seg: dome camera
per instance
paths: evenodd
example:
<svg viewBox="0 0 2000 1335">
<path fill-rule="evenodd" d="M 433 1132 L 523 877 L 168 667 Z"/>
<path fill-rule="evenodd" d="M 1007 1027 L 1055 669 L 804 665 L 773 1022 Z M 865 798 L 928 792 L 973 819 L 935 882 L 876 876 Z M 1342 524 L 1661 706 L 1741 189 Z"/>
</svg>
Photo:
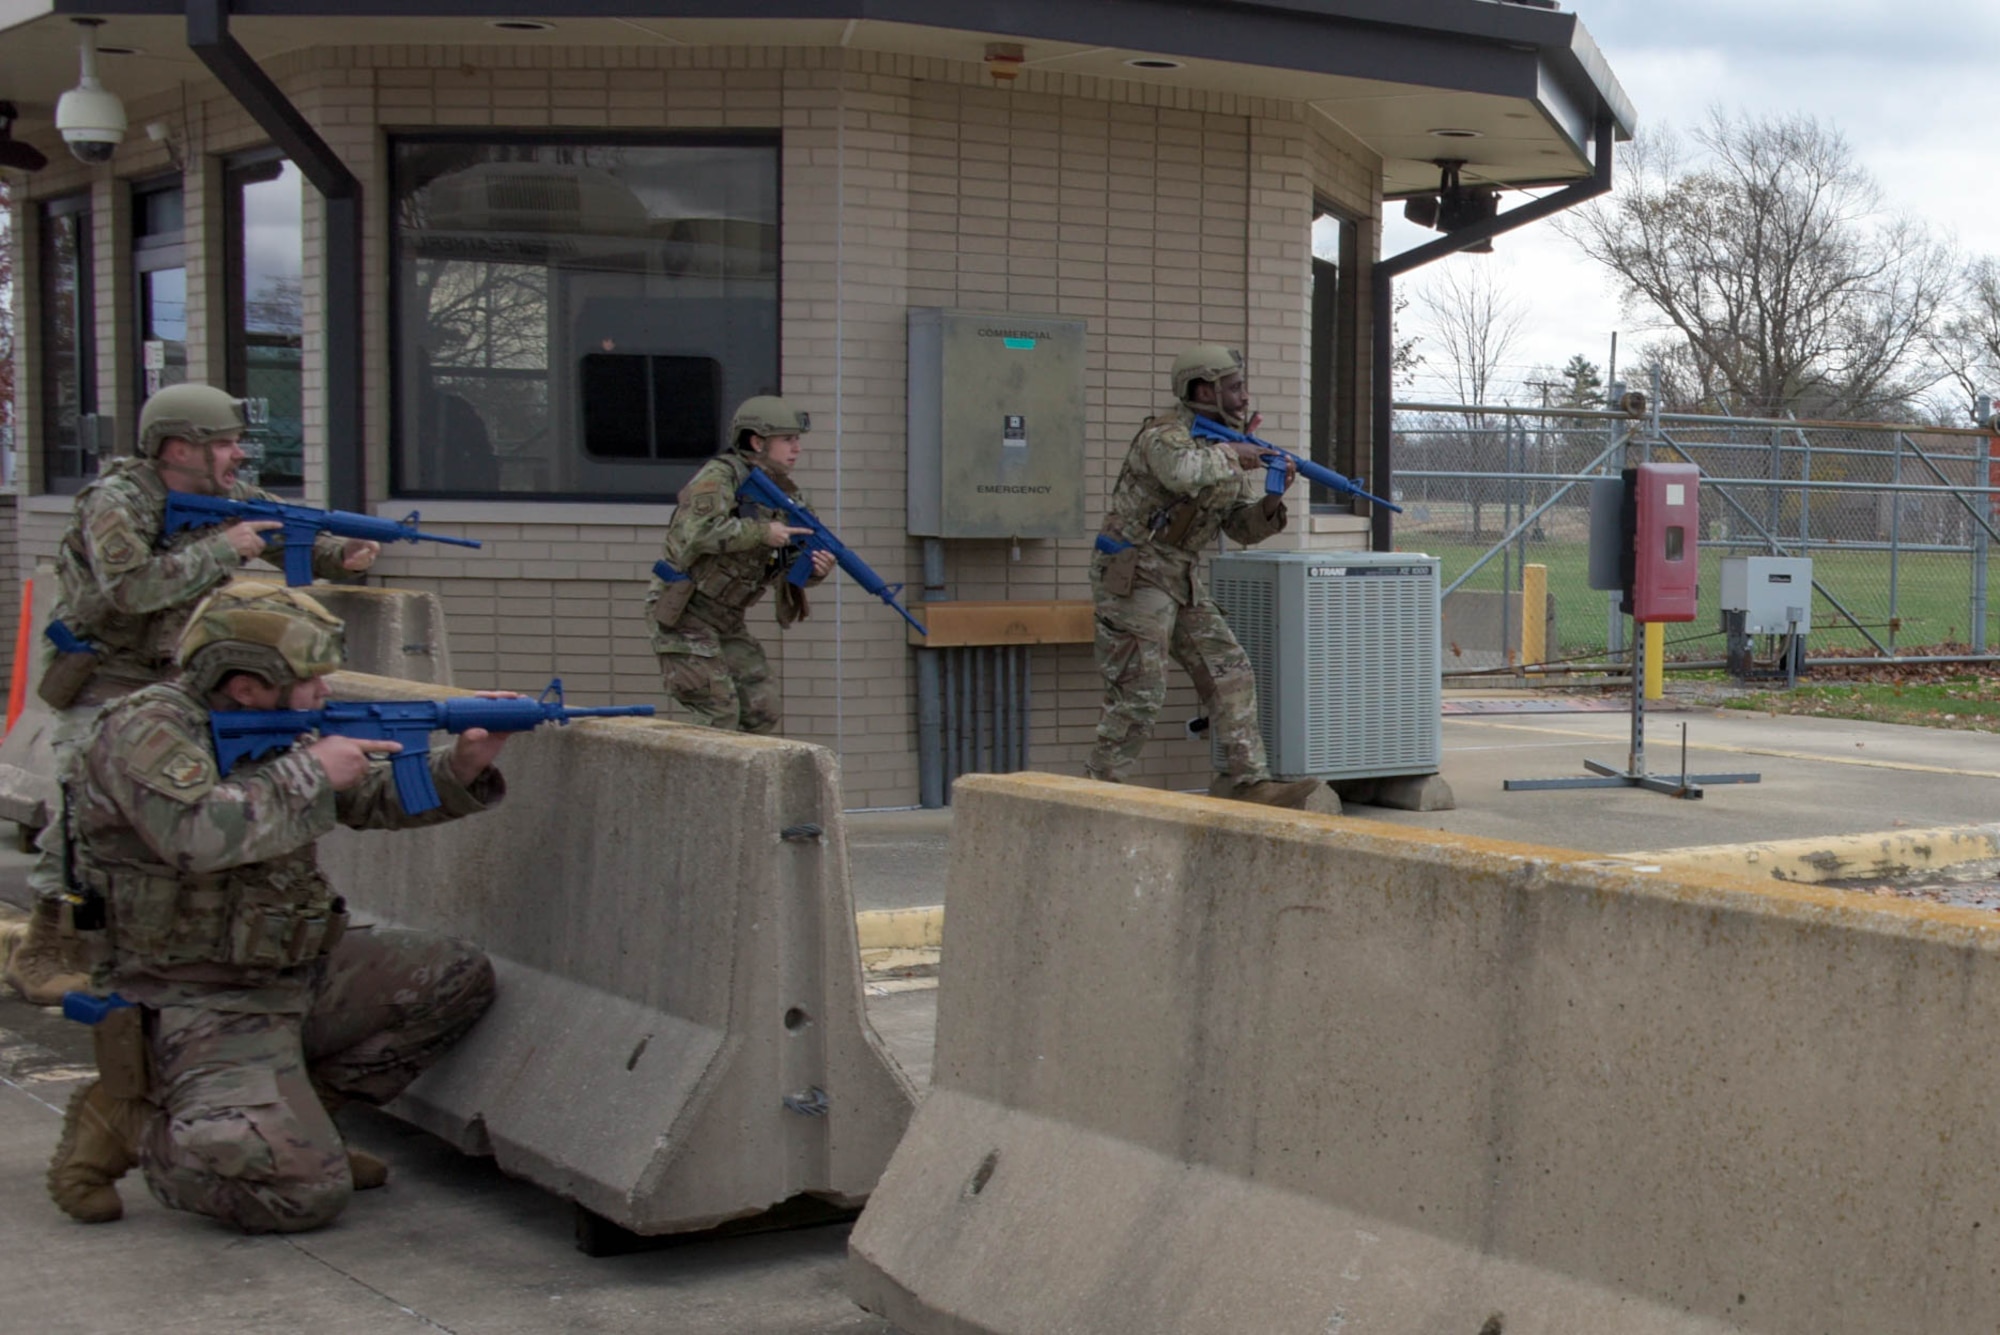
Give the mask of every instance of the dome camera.
<svg viewBox="0 0 2000 1335">
<path fill-rule="evenodd" d="M 74 157 L 87 164 L 96 165 L 110 161 L 127 128 L 127 116 L 121 99 L 103 87 L 96 74 L 95 28 L 101 20 L 81 19 L 75 20 L 83 30 L 81 50 L 81 76 L 78 86 L 64 93 L 58 101 L 55 116 L 56 125 Z"/>
</svg>

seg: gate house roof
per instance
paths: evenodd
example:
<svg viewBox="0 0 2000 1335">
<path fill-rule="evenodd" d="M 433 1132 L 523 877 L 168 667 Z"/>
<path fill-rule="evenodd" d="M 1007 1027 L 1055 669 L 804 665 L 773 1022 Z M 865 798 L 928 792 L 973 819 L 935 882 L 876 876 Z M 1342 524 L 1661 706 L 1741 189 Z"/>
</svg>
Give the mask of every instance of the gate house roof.
<svg viewBox="0 0 2000 1335">
<path fill-rule="evenodd" d="M 1630 137 L 1636 114 L 1577 16 L 1509 0 L 1012 0 L 1002 7 L 987 0 L 376 0 L 235 0 L 227 6 L 233 35 L 259 60 L 308 47 L 388 44 L 475 47 L 543 46 L 722 45 L 834 47 L 979 62 L 990 40 L 1018 42 L 1029 69 L 1297 101 L 1326 115 L 1382 157 L 1384 195 L 1435 190 L 1438 158 L 1465 158 L 1467 179 L 1509 185 L 1556 184 L 1589 174 L 1593 125 L 1608 118 L 1620 138 Z M 77 81 L 77 40 L 71 16 L 101 16 L 100 46 L 139 52 L 100 58 L 104 85 L 130 101 L 207 74 L 187 49 L 184 0 L 0 0 L 0 96 L 20 106 L 16 134 L 53 154 L 62 151 L 50 121 L 55 98 Z M 492 26 L 511 19 L 549 22 L 546 31 L 521 32 Z M 1175 61 L 1177 68 L 1148 69 L 1128 63 L 1145 59 Z"/>
</svg>

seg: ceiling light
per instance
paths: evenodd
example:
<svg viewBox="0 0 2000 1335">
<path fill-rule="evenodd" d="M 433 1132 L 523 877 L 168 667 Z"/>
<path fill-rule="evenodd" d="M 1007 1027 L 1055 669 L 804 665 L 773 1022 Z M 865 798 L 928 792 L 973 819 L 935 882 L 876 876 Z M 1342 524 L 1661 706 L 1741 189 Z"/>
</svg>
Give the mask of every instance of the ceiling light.
<svg viewBox="0 0 2000 1335">
<path fill-rule="evenodd" d="M 1124 62 L 1127 66 L 1138 69 L 1159 71 L 1179 69 L 1183 67 L 1183 62 L 1164 58 L 1150 57 L 1128 59 Z"/>
<path fill-rule="evenodd" d="M 1008 84 L 1019 76 L 1025 61 L 1024 47 L 1015 43 L 994 42 L 986 44 L 983 60 L 984 68 L 997 83 Z"/>
<path fill-rule="evenodd" d="M 535 32 L 552 30 L 555 25 L 550 22 L 538 20 L 489 20 L 489 26 L 506 31 Z"/>
<path fill-rule="evenodd" d="M 1431 128 L 1427 132 L 1430 136 L 1449 139 L 1473 139 L 1483 137 L 1481 132 L 1473 129 L 1456 127 Z"/>
</svg>

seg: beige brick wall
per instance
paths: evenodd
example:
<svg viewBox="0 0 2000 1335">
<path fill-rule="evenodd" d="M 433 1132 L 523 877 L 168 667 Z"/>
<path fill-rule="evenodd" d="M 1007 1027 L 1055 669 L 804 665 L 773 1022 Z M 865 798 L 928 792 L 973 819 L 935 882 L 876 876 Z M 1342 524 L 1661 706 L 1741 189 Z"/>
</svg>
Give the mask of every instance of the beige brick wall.
<svg viewBox="0 0 2000 1335">
<path fill-rule="evenodd" d="M 1267 432 L 1282 441 L 1303 437 L 1310 214 L 1315 191 L 1364 220 L 1379 214 L 1377 161 L 1336 127 L 1292 104 L 1031 71 L 1012 88 L 996 88 L 976 65 L 819 49 L 372 47 L 305 52 L 272 64 L 272 73 L 364 183 L 367 456 L 371 496 L 385 500 L 389 433 L 386 127 L 782 129 L 783 388 L 815 414 L 801 475 L 831 525 L 889 579 L 921 587 L 919 542 L 905 536 L 905 320 L 913 304 L 1063 315 L 1088 322 L 1086 511 L 1095 523 L 1135 425 L 1165 402 L 1165 369 L 1181 346 L 1210 338 L 1246 347 Z M 644 583 L 667 507 L 430 503 L 424 526 L 482 539 L 484 551 L 395 547 L 379 566 L 390 582 L 435 590 L 444 600 L 460 682 L 527 687 L 558 673 L 579 699 L 666 702 L 639 615 Z M 785 684 L 789 733 L 839 750 L 850 805 L 905 805 L 917 800 L 914 670 L 900 620 L 844 579 L 817 591 L 813 619 L 780 638 L 765 612 L 755 617 Z M 99 174 L 58 166 L 34 179 L 37 196 L 96 185 L 101 389 L 129 431 L 133 353 L 118 333 L 131 309 L 124 179 L 166 166 L 146 145 Z M 1087 598 L 1088 537 L 1071 541 L 947 543 L 947 587 L 954 598 Z M 1091 740 L 1100 689 L 1087 646 L 1036 650 L 1030 746 L 1036 767 L 1077 771 Z M 324 386 L 319 383 L 319 210 L 306 208 L 308 494 L 324 496 Z M 1142 781 L 1192 787 L 1206 780 L 1206 748 L 1178 738 L 1194 694 L 1178 676 Z M 262 142 L 256 127 L 213 86 L 189 87 L 188 152 L 212 157 Z M 206 165 L 190 176 L 190 252 L 205 302 L 220 302 L 219 173 Z M 25 560 L 53 549 L 65 503 L 30 497 L 18 543 Z M 1304 536 L 1317 544 L 1357 545 L 1357 525 Z M 220 331 L 205 330 L 190 357 L 215 366 Z M 133 122 L 180 113 L 173 105 L 133 107 Z"/>
</svg>

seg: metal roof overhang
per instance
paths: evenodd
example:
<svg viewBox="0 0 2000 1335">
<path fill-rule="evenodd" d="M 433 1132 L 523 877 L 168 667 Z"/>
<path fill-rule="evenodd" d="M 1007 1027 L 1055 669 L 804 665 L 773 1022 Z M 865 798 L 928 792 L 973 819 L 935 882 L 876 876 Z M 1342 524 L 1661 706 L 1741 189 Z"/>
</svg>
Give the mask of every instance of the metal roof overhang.
<svg viewBox="0 0 2000 1335">
<path fill-rule="evenodd" d="M 1438 158 L 1465 159 L 1464 179 L 1508 186 L 1555 185 L 1591 175 L 1596 124 L 1609 119 L 1618 138 L 1630 137 L 1636 115 L 1576 15 L 1493 0 L 965 0 L 267 0 L 236 0 L 227 6 L 229 31 L 256 60 L 310 47 L 388 44 L 473 46 L 688 45 L 829 46 L 980 62 L 988 40 L 1019 42 L 1027 68 L 1293 101 L 1312 107 L 1382 157 L 1385 196 L 1435 190 Z M 99 42 L 140 52 L 101 60 L 104 83 L 130 102 L 207 76 L 187 45 L 186 0 L 0 0 L 0 94 L 21 106 L 17 135 L 60 153 L 49 119 L 55 99 L 76 81 L 74 17 L 103 17 Z M 542 32 L 507 31 L 491 24 L 532 18 L 555 25 Z M 1147 57 L 1180 62 L 1174 70 L 1145 70 L 1126 62 Z M 1439 129 L 1471 131 L 1474 137 L 1440 137 Z"/>
</svg>

